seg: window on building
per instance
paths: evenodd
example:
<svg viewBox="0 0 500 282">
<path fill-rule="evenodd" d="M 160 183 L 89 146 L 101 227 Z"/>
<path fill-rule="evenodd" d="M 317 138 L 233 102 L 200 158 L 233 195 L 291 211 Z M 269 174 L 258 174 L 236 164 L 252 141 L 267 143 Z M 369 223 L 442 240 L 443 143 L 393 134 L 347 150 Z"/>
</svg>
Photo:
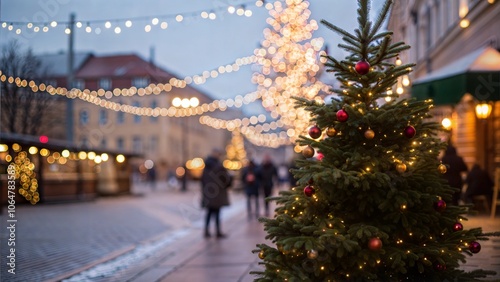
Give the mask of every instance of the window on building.
<svg viewBox="0 0 500 282">
<path fill-rule="evenodd" d="M 156 100 L 153 100 L 151 104 L 151 108 L 154 109 L 159 106 L 158 105 L 158 104 Z M 151 122 L 156 122 L 158 121 L 158 117 L 157 116 L 155 117 L 156 116 L 151 116 L 150 118 Z"/>
<path fill-rule="evenodd" d="M 149 84 L 149 78 L 147 77 L 135 77 L 133 78 L 132 79 L 132 86 L 139 88 L 144 88 L 148 86 Z"/>
<path fill-rule="evenodd" d="M 89 114 L 87 110 L 84 109 L 80 111 L 80 115 L 79 119 L 80 121 L 80 125 L 87 125 L 89 122 Z"/>
<path fill-rule="evenodd" d="M 125 113 L 121 111 L 118 111 L 117 114 L 117 124 L 123 124 L 125 121 Z"/>
<path fill-rule="evenodd" d="M 107 149 L 107 141 L 105 137 L 104 136 L 101 140 L 101 146 L 100 144 L 101 148 L 105 149 L 106 147 Z"/>
<path fill-rule="evenodd" d="M 118 151 L 119 150 L 125 150 L 125 146 L 124 139 L 123 137 L 118 137 L 116 141 Z"/>
<path fill-rule="evenodd" d="M 156 136 L 152 136 L 150 140 L 150 144 L 149 149 L 152 154 L 153 154 L 157 153 L 158 147 L 158 137 Z"/>
<path fill-rule="evenodd" d="M 433 21 L 431 11 L 431 7 L 427 7 L 426 16 L 427 21 L 426 26 L 426 49 L 430 48 L 433 42 L 432 41 L 432 28 L 433 24 L 436 24 Z"/>
<path fill-rule="evenodd" d="M 100 125 L 104 125 L 107 124 L 108 120 L 108 111 L 104 109 L 101 109 L 99 113 L 99 123 Z"/>
<path fill-rule="evenodd" d="M 89 148 L 89 142 L 86 136 L 82 136 L 80 140 L 80 146 L 83 148 Z"/>
<path fill-rule="evenodd" d="M 45 82 L 47 83 L 45 84 L 50 85 L 54 87 L 57 87 L 57 80 L 53 79 L 50 79 Z"/>
<path fill-rule="evenodd" d="M 142 141 L 140 136 L 134 136 L 132 142 L 132 149 L 134 153 L 142 153 L 143 148 L 142 147 Z"/>
<path fill-rule="evenodd" d="M 137 115 L 134 115 L 134 123 L 140 123 L 141 121 L 141 116 Z M 133 106 L 136 107 L 141 107 L 141 104 L 139 102 L 135 101 L 134 103 L 133 101 Z"/>
<path fill-rule="evenodd" d="M 102 78 L 100 79 L 99 80 L 99 88 L 101 88 L 105 90 L 111 90 L 112 84 L 111 79 L 107 78 Z"/>
<path fill-rule="evenodd" d="M 85 83 L 83 79 L 77 79 L 73 81 L 73 88 L 74 88 L 78 89 L 83 90 L 85 86 Z"/>
</svg>

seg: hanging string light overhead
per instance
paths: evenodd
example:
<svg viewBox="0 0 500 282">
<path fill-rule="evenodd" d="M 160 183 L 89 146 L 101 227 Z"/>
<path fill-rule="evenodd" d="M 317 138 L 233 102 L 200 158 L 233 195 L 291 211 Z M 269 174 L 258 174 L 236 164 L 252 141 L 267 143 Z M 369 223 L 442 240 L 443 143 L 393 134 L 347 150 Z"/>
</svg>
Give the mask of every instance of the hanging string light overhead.
<svg viewBox="0 0 500 282">
<path fill-rule="evenodd" d="M 222 15 L 231 15 L 245 17 L 251 17 L 253 13 L 250 7 L 262 7 L 263 1 L 249 1 L 238 4 L 238 6 L 228 5 L 221 5 L 215 8 L 185 13 L 167 14 L 151 16 L 136 17 L 112 19 L 96 20 L 80 20 L 74 23 L 76 28 L 85 30 L 86 33 L 103 34 L 108 30 L 115 34 L 119 34 L 123 31 L 131 28 L 136 25 L 142 26 L 145 33 L 151 32 L 154 28 L 165 30 L 172 24 L 185 22 L 191 20 L 199 19 L 206 20 L 215 20 L 219 18 L 223 18 Z M 30 21 L 0 20 L 0 27 L 4 30 L 14 33 L 18 35 L 27 34 L 46 33 L 50 31 L 54 31 L 61 28 L 65 34 L 70 34 L 71 30 L 69 27 L 72 23 L 68 21 L 48 21 L 42 22 Z"/>
</svg>

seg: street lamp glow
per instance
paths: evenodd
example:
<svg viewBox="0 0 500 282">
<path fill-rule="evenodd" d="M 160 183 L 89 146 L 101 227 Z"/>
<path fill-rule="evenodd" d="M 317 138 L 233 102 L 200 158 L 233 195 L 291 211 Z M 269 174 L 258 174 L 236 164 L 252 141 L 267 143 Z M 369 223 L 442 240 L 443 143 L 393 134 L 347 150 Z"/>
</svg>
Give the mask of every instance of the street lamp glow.
<svg viewBox="0 0 500 282">
<path fill-rule="evenodd" d="M 190 100 L 190 106 L 193 107 L 197 107 L 199 104 L 199 99 L 196 97 L 192 97 Z"/>
<path fill-rule="evenodd" d="M 479 119 L 487 119 L 491 113 L 492 109 L 492 108 L 491 104 L 484 102 L 479 104 L 475 107 L 476 115 Z"/>
<path fill-rule="evenodd" d="M 448 118 L 444 118 L 441 123 L 443 127 L 447 130 L 449 130 L 451 128 L 452 124 L 451 120 Z"/>
<path fill-rule="evenodd" d="M 470 25 L 470 21 L 467 19 L 462 19 L 460 22 L 460 27 L 464 29 L 468 27 Z"/>
<path fill-rule="evenodd" d="M 175 97 L 172 101 L 172 105 L 175 107 L 180 107 L 181 105 L 182 100 L 179 97 Z"/>
<path fill-rule="evenodd" d="M 62 151 L 61 154 L 63 157 L 67 158 L 71 155 L 70 154 L 69 150 L 66 149 Z"/>
<path fill-rule="evenodd" d="M 81 151 L 80 153 L 79 151 L 78 158 L 81 160 L 83 160 L 87 158 L 87 153 L 85 151 Z"/>
<path fill-rule="evenodd" d="M 87 154 L 87 158 L 90 160 L 94 160 L 96 156 L 96 153 L 91 151 L 92 152 L 88 152 Z"/>
<path fill-rule="evenodd" d="M 190 106 L 190 100 L 186 98 L 185 98 L 181 100 L 181 106 L 184 108 L 189 108 Z"/>
<path fill-rule="evenodd" d="M 121 154 L 120 154 L 116 156 L 116 161 L 119 163 L 123 163 L 125 160 L 125 156 Z"/>
<path fill-rule="evenodd" d="M 107 153 L 103 153 L 102 155 L 101 153 L 101 158 L 103 162 L 108 161 L 109 157 Z"/>
</svg>

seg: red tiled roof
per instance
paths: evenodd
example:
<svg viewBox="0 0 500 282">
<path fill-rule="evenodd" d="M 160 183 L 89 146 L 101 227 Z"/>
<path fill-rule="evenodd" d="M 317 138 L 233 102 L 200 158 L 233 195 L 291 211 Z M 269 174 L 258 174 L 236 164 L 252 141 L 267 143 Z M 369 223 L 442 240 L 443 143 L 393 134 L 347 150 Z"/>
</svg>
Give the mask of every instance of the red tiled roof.
<svg viewBox="0 0 500 282">
<path fill-rule="evenodd" d="M 150 77 L 152 81 L 156 80 L 167 81 L 174 76 L 167 72 L 134 54 L 130 54 L 128 55 L 118 55 L 95 57 L 90 58 L 75 75 L 78 78 L 91 78 L 106 77 L 110 78 L 117 77 Z"/>
</svg>

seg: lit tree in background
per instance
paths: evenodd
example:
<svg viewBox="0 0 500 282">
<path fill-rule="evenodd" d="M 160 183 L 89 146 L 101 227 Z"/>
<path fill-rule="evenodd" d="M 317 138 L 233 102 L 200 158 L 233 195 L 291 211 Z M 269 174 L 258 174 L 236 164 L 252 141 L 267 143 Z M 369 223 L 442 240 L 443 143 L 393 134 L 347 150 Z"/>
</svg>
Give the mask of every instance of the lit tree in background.
<svg viewBox="0 0 500 282">
<path fill-rule="evenodd" d="M 237 170 L 242 168 L 246 163 L 247 159 L 247 155 L 244 144 L 244 139 L 238 129 L 232 130 L 232 135 L 231 142 L 226 147 L 226 155 L 227 159 L 222 163 L 226 168 L 232 170 Z"/>
<path fill-rule="evenodd" d="M 316 76 L 320 70 L 319 57 L 323 45 L 324 40 L 320 38 L 312 38 L 312 34 L 318 28 L 317 21 L 309 19 L 311 13 L 309 9 L 309 2 L 300 0 L 288 0 L 284 4 L 278 1 L 266 4 L 271 17 L 266 20 L 270 27 L 264 30 L 265 38 L 261 44 L 261 48 L 254 50 L 257 57 L 257 64 L 261 67 L 260 72 L 254 74 L 252 81 L 259 85 L 259 90 L 262 95 L 262 104 L 266 110 L 270 111 L 273 118 L 279 118 L 278 123 L 288 129 L 287 134 L 293 143 L 300 134 L 304 134 L 310 124 L 304 109 L 294 107 L 294 102 L 290 97 L 302 97 L 310 99 L 315 98 L 324 85 L 316 80 Z"/>
<path fill-rule="evenodd" d="M 466 207 L 448 204 L 454 191 L 441 176 L 447 168 L 437 160 L 439 152 L 447 146 L 436 137 L 440 125 L 426 121 L 433 101 L 402 100 L 380 104 L 376 101 L 387 96 L 387 90 L 396 83 L 398 78 L 410 73 L 412 65 L 396 66 L 386 62 L 410 47 L 402 43 L 391 43 L 392 32 L 378 32 L 389 10 L 391 1 L 387 0 L 375 22 L 368 21 L 369 0 L 359 0 L 358 18 L 359 28 L 352 34 L 326 22 L 323 23 L 342 36 L 344 43 L 338 45 L 351 54 L 341 62 L 329 56 L 327 65 L 341 83 L 341 88 L 333 90 L 339 96 L 324 103 L 299 97 L 297 104 L 311 114 L 316 125 L 310 128 L 307 137 L 301 136 L 298 142 L 305 147 L 302 153 L 307 159 L 296 162 L 299 168 L 293 171 L 299 185 L 275 198 L 278 204 L 275 219 L 262 218 L 268 237 L 275 245 L 259 244 L 255 251 L 266 269 L 253 273 L 258 275 L 257 281 L 455 281 L 476 280 L 494 272 L 482 270 L 467 272 L 459 269 L 459 262 L 465 262 L 465 255 L 472 255 L 482 249 L 478 241 L 499 233 L 483 234 L 480 228 L 465 230 L 461 222 L 467 211 Z M 322 152 L 322 160 L 311 159 L 315 152 Z"/>
</svg>

